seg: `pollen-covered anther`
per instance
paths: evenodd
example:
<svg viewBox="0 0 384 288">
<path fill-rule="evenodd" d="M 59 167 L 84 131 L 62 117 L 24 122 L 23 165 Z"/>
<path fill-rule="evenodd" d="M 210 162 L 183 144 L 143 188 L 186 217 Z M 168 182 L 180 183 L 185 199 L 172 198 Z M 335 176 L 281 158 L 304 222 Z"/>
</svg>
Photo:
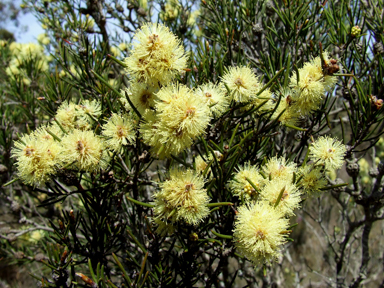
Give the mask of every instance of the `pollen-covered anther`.
<svg viewBox="0 0 384 288">
<path fill-rule="evenodd" d="M 212 94 L 208 92 L 206 92 L 205 95 L 207 98 L 211 98 L 212 96 Z"/>
<path fill-rule="evenodd" d="M 236 85 L 240 87 L 240 86 L 244 87 L 244 82 L 239 76 L 234 82 Z"/>
<path fill-rule="evenodd" d="M 186 113 L 186 117 L 193 116 L 195 115 L 196 109 L 197 108 L 192 107 L 188 109 L 187 109 Z"/>
<path fill-rule="evenodd" d="M 263 240 L 266 238 L 265 234 L 261 231 L 259 230 L 257 231 L 256 232 L 256 238 Z"/>
<path fill-rule="evenodd" d="M 25 155 L 29 157 L 32 156 L 35 150 L 36 149 L 27 146 L 24 151 L 25 151 Z"/>
<path fill-rule="evenodd" d="M 117 136 L 121 138 L 122 137 L 124 136 L 124 132 L 122 128 L 122 127 L 117 125 Z"/>
<path fill-rule="evenodd" d="M 176 136 L 178 137 L 182 137 L 183 135 L 183 130 L 184 129 L 180 128 L 176 131 Z"/>
<path fill-rule="evenodd" d="M 80 153 L 84 153 L 85 146 L 83 142 L 80 140 L 78 142 L 77 140 L 76 150 L 80 152 Z"/>
<path fill-rule="evenodd" d="M 149 102 L 148 101 L 151 97 L 151 95 L 147 93 L 143 93 L 140 98 L 141 103 L 144 105 L 145 105 Z"/>
<path fill-rule="evenodd" d="M 149 36 L 148 39 L 149 37 L 149 42 L 154 44 L 158 39 L 159 36 L 156 34 L 151 34 L 153 35 L 149 35 Z"/>
<path fill-rule="evenodd" d="M 186 184 L 185 187 L 185 192 L 189 192 L 190 190 L 194 189 L 194 184 L 192 183 L 188 184 Z"/>
<path fill-rule="evenodd" d="M 45 135 L 41 137 L 45 140 L 51 140 L 53 137 L 50 135 Z"/>
<path fill-rule="evenodd" d="M 142 64 L 140 65 L 144 66 L 148 64 L 148 60 L 147 62 L 144 58 L 140 58 L 139 60 L 139 64 Z"/>
</svg>

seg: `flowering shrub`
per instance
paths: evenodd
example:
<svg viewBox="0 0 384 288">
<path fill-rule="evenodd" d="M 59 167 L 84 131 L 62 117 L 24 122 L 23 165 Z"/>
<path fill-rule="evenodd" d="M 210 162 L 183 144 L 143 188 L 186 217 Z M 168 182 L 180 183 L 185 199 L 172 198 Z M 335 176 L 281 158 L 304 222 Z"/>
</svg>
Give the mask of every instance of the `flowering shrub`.
<svg viewBox="0 0 384 288">
<path fill-rule="evenodd" d="M 381 260 L 370 253 L 369 239 L 374 234 L 373 224 L 383 219 L 383 162 L 375 163 L 376 155 L 380 157 L 383 121 L 383 67 L 379 51 L 383 41 L 378 19 L 382 16 L 361 2 L 353 1 L 350 8 L 338 1 L 327 1 L 321 4 L 305 0 L 295 1 L 200 1 L 128 1 L 127 9 L 116 2 L 102 1 L 84 2 L 25 2 L 23 7 L 35 9 L 46 33 L 38 38 L 40 45 L 31 45 L 16 56 L 14 47 L 25 47 L 20 44 L 4 42 L 0 47 L 4 63 L 2 108 L 5 116 L 2 140 L 6 177 L 2 188 L 10 209 L 20 214 L 21 229 L 1 232 L 3 257 L 44 265 L 49 270 L 31 274 L 42 287 L 198 287 L 238 287 L 290 283 L 294 286 L 313 281 L 305 273 L 319 269 L 311 258 L 325 253 L 328 260 L 320 259 L 326 268 L 316 273 L 326 276 L 323 285 L 357 287 L 367 279 L 376 281 L 370 264 Z M 31 247 L 15 245 L 18 236 L 45 230 Z M 119 21 L 125 37 L 114 36 L 107 28 L 108 21 Z M 311 255 L 301 255 L 308 241 L 314 251 L 326 247 L 330 249 Z M 49 46 L 56 51 L 50 61 L 43 50 Z M 372 170 L 368 173 L 367 151 L 373 155 Z M 162 10 L 157 15 L 163 23 L 152 23 L 156 9 Z M 24 62 L 29 62 L 29 70 L 20 74 Z M 26 127 L 14 115 L 23 115 Z M 364 6 L 364 16 L 356 12 Z M 307 227 L 315 236 L 308 236 Z M 14 104 L 15 112 L 8 110 Z"/>
</svg>

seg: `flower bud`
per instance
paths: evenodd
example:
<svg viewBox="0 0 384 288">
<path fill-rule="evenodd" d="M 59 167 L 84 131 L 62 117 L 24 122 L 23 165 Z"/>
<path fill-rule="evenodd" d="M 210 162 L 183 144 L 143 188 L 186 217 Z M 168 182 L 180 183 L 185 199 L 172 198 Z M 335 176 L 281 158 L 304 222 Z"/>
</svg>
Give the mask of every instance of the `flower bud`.
<svg viewBox="0 0 384 288">
<path fill-rule="evenodd" d="M 189 238 L 190 240 L 195 242 L 195 240 L 196 242 L 199 238 L 197 233 L 191 233 L 189 236 Z"/>
<path fill-rule="evenodd" d="M 354 37 L 358 36 L 361 32 L 361 28 L 357 25 L 353 27 L 352 26 L 351 32 L 351 36 Z"/>
</svg>

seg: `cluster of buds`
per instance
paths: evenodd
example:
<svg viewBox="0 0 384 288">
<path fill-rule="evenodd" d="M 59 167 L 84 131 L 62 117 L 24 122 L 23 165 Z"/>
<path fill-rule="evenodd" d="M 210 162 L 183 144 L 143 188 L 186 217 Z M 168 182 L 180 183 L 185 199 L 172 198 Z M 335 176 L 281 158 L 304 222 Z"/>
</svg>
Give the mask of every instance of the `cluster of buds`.
<svg viewBox="0 0 384 288">
<path fill-rule="evenodd" d="M 352 27 L 351 31 L 351 35 L 352 37 L 356 37 L 359 36 L 360 32 L 361 34 L 361 29 L 360 27 L 356 25 L 357 26 Z"/>
</svg>

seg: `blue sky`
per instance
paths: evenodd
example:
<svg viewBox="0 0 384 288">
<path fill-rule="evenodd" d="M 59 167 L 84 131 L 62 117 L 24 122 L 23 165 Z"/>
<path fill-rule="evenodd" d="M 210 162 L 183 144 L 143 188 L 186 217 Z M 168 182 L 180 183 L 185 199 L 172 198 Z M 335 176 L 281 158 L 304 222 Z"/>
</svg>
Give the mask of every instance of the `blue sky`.
<svg viewBox="0 0 384 288">
<path fill-rule="evenodd" d="M 42 33 L 44 33 L 44 30 L 42 29 L 40 24 L 34 16 L 33 14 L 29 13 L 27 14 L 21 14 L 19 18 L 20 24 L 19 28 L 9 24 L 6 28 L 11 32 L 13 32 L 17 42 L 23 43 L 36 42 L 37 42 L 37 36 Z"/>
<path fill-rule="evenodd" d="M 17 28 L 12 21 L 7 21 L 6 23 L 2 23 L 0 26 L 5 28 L 9 31 L 13 33 L 16 39 L 16 41 L 22 43 L 37 42 L 37 36 L 42 33 L 44 33 L 44 31 L 41 27 L 40 23 L 37 20 L 32 13 L 24 14 L 22 9 L 18 14 L 19 25 Z M 13 0 L 12 2 L 18 7 L 22 2 L 21 0 Z M 7 13 L 7 11 L 4 12 Z"/>
<path fill-rule="evenodd" d="M 13 32 L 17 42 L 22 43 L 37 42 L 37 36 L 40 34 L 46 32 L 42 28 L 40 24 L 32 13 L 23 14 L 22 10 L 19 15 L 19 23 L 20 23 L 19 27 L 14 26 L 11 22 L 6 23 L 5 28 L 11 32 Z M 153 22 L 157 22 L 158 13 L 161 8 L 157 5 L 153 11 L 152 20 Z M 114 22 L 110 20 L 109 23 L 108 28 L 114 30 L 115 30 L 113 25 L 110 25 Z M 23 2 L 20 0 L 13 0 L 17 4 L 15 5 L 19 5 Z M 193 10 L 197 9 L 196 5 Z M 189 1 L 184 1 L 187 2 Z"/>
</svg>

